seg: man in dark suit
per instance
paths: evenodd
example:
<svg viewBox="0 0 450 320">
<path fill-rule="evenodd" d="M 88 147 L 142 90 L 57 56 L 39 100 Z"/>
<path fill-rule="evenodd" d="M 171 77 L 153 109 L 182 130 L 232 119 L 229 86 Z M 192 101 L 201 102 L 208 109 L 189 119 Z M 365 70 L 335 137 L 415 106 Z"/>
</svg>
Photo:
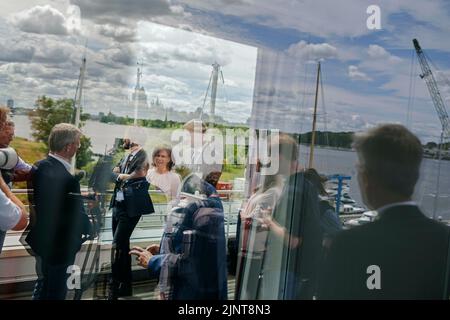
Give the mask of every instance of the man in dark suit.
<svg viewBox="0 0 450 320">
<path fill-rule="evenodd" d="M 132 285 L 131 258 L 129 254 L 130 248 L 130 238 L 133 231 L 141 216 L 141 212 L 128 212 L 126 209 L 126 201 L 122 188 L 126 180 L 145 177 L 148 169 L 148 163 L 147 154 L 139 144 L 131 141 L 129 138 L 124 140 L 123 149 L 130 150 L 113 170 L 113 176 L 115 183 L 114 193 L 110 203 L 110 207 L 113 211 L 112 223 L 113 239 L 111 258 L 112 275 L 110 281 L 110 286 L 108 296 L 108 300 L 116 300 L 119 296 L 132 296 Z"/>
<path fill-rule="evenodd" d="M 52 130 L 49 137 L 49 146 L 50 152 L 47 158 L 39 161 L 32 170 L 32 186 L 34 191 L 30 199 L 32 205 L 30 227 L 28 234 L 25 240 L 30 246 L 36 258 L 36 269 L 38 277 L 33 294 L 33 300 L 65 300 L 67 289 L 68 267 L 73 265 L 76 254 L 82 245 L 82 235 L 88 233 L 88 221 L 80 196 L 80 185 L 70 172 L 71 168 L 71 160 L 76 153 L 80 145 L 81 131 L 73 125 L 61 123 L 55 126 Z"/>
<path fill-rule="evenodd" d="M 370 209 L 378 211 L 378 217 L 376 221 L 338 234 L 332 242 L 326 256 L 318 294 L 318 299 L 448 299 L 449 253 L 450 229 L 445 225 L 426 217 L 412 200 L 415 185 L 418 179 L 422 157 L 422 146 L 418 138 L 401 125 L 381 125 L 355 137 L 354 146 L 358 154 L 358 180 L 364 202 Z"/>
</svg>

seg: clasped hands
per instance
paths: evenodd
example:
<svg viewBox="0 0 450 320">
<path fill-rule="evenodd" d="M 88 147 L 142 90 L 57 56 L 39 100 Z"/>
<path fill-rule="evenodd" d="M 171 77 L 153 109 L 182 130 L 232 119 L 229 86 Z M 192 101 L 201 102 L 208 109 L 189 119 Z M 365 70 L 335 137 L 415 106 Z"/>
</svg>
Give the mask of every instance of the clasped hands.
<svg viewBox="0 0 450 320">
<path fill-rule="evenodd" d="M 144 249 L 142 247 L 134 246 L 130 252 L 128 253 L 131 255 L 135 255 L 137 260 L 138 264 L 139 265 L 144 268 L 148 268 L 148 264 L 150 260 L 154 255 L 158 254 L 160 249 L 159 245 L 153 244 Z"/>
</svg>

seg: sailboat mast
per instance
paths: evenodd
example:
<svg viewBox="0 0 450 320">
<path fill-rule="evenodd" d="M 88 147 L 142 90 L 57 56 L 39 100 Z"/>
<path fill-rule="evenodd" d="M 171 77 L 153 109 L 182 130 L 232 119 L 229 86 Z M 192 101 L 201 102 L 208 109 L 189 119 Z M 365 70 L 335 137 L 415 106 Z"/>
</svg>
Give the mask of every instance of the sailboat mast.
<svg viewBox="0 0 450 320">
<path fill-rule="evenodd" d="M 312 131 L 310 149 L 309 166 L 307 167 L 311 168 L 313 167 L 314 155 L 314 146 L 315 142 L 316 128 L 317 110 L 318 98 L 319 82 L 321 66 L 320 61 L 318 63 L 317 74 L 316 87 L 315 98 L 314 109 L 313 118 Z"/>
<path fill-rule="evenodd" d="M 75 126 L 78 128 L 80 127 L 81 107 L 82 92 L 84 84 L 85 73 L 86 67 L 86 55 L 84 55 L 82 59 L 82 65 L 80 69 L 80 74 L 78 84 L 76 89 L 75 102 L 75 116 L 73 121 Z M 73 173 L 75 171 L 76 163 L 76 153 L 72 159 L 71 165 Z"/>
<path fill-rule="evenodd" d="M 134 96 L 134 123 L 133 121 L 134 126 L 137 126 L 138 112 L 138 106 L 140 98 L 140 81 L 142 76 L 141 63 L 137 62 L 137 76 L 135 89 Z"/>
<path fill-rule="evenodd" d="M 83 91 L 85 73 L 86 65 L 86 57 L 83 57 L 82 61 L 82 65 L 80 69 L 80 73 L 78 85 L 76 90 L 75 105 L 75 110 L 74 125 L 78 127 L 80 126 L 81 109 L 82 89 Z"/>
<path fill-rule="evenodd" d="M 215 106 L 216 102 L 217 90 L 219 71 L 220 65 L 216 62 L 211 66 L 213 66 L 212 77 L 211 95 L 210 112 L 210 116 L 209 114 L 210 120 L 210 125 L 214 124 L 215 118 Z"/>
</svg>

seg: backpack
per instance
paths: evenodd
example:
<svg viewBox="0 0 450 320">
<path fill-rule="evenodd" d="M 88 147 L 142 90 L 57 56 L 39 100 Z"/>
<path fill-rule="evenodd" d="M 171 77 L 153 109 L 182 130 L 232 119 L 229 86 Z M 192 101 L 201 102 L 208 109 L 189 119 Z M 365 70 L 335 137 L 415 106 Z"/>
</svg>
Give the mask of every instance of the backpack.
<svg viewBox="0 0 450 320">
<path fill-rule="evenodd" d="M 205 300 L 223 300 L 227 299 L 227 265 L 224 223 L 224 214 L 222 208 L 212 207 L 200 206 L 186 222 L 191 223 L 191 227 L 183 231 L 183 240 L 182 259 L 180 259 L 173 296 L 174 300 L 186 299 Z"/>
</svg>

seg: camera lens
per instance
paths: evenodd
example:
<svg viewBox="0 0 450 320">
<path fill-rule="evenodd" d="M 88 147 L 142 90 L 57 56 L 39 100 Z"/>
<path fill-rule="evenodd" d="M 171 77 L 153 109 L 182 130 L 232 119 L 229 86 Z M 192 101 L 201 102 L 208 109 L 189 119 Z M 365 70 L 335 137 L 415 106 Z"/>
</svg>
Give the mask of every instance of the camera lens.
<svg viewBox="0 0 450 320">
<path fill-rule="evenodd" d="M 0 169 L 8 170 L 12 169 L 16 166 L 18 162 L 18 158 L 17 154 L 14 149 L 10 148 L 0 148 Z"/>
</svg>

